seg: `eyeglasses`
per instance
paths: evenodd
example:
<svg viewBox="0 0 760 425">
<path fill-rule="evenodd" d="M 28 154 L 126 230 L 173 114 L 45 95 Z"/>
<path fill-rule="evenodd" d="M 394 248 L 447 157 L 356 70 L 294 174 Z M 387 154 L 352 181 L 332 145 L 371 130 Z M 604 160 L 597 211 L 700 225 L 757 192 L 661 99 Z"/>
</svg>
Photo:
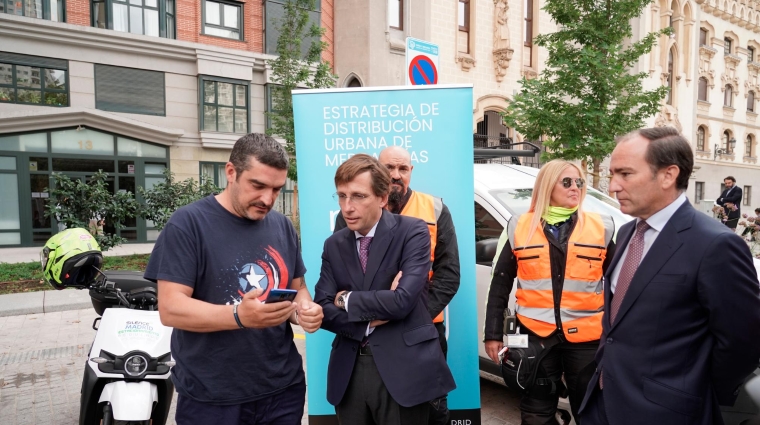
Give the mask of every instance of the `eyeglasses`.
<svg viewBox="0 0 760 425">
<path fill-rule="evenodd" d="M 361 204 L 365 202 L 370 196 L 363 194 L 353 194 L 349 196 L 345 194 L 334 193 L 332 196 L 334 200 L 335 200 L 340 204 L 344 204 L 348 201 L 354 204 Z"/>
<path fill-rule="evenodd" d="M 584 187 L 585 181 L 583 178 L 575 178 L 575 179 L 568 177 L 566 177 L 561 180 L 561 182 L 564 188 L 569 188 L 572 186 L 572 182 L 574 181 L 578 189 L 582 189 Z"/>
</svg>

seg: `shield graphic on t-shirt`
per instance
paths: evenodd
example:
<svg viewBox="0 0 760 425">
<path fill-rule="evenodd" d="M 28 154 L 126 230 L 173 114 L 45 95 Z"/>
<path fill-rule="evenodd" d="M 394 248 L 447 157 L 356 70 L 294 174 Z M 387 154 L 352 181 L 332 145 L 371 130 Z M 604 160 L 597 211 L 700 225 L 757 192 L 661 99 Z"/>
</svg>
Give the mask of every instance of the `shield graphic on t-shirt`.
<svg viewBox="0 0 760 425">
<path fill-rule="evenodd" d="M 264 293 L 268 292 L 269 280 L 268 275 L 271 275 L 271 271 L 264 270 L 261 266 L 255 263 L 249 263 L 242 267 L 238 275 L 238 280 L 244 294 L 245 293 L 259 288 L 264 290 Z"/>
</svg>

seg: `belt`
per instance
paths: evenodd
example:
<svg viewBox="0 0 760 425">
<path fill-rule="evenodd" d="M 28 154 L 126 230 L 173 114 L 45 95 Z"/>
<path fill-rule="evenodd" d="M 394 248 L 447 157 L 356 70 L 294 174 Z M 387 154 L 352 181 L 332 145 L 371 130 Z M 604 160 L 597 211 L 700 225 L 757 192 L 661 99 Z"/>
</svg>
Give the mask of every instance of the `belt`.
<svg viewBox="0 0 760 425">
<path fill-rule="evenodd" d="M 369 344 L 362 346 L 359 347 L 359 356 L 372 356 L 372 353 L 371 348 Z"/>
</svg>

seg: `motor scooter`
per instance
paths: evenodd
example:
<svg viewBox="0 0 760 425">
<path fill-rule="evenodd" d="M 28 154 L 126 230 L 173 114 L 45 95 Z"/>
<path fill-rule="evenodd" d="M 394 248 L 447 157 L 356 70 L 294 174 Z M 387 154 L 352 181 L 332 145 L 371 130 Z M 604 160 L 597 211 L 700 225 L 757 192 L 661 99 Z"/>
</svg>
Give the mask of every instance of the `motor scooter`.
<svg viewBox="0 0 760 425">
<path fill-rule="evenodd" d="M 157 297 L 156 284 L 142 278 L 142 273 L 118 271 L 102 274 L 88 286 L 94 309 L 100 316 L 93 321 L 93 329 L 97 331 L 86 362 L 81 390 L 80 425 L 124 425 L 128 424 L 153 425 L 162 425 L 166 423 L 175 387 L 170 378 L 170 369 L 174 365 L 170 352 L 171 328 L 162 325 L 157 308 Z"/>
</svg>

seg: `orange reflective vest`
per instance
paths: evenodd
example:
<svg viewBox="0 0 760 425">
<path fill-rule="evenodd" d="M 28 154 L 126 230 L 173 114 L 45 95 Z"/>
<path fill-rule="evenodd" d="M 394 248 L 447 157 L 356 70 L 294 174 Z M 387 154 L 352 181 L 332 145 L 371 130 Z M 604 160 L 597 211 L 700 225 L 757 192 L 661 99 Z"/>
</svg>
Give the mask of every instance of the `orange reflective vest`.
<svg viewBox="0 0 760 425">
<path fill-rule="evenodd" d="M 431 242 L 431 250 L 430 259 L 431 269 L 434 259 L 434 254 L 437 241 L 437 221 L 440 216 L 443 205 L 441 199 L 428 194 L 420 193 L 422 192 L 413 191 L 409 199 L 400 214 L 406 216 L 418 218 L 426 222 L 429 230 Z M 436 323 L 443 322 L 443 313 L 440 313 L 433 321 Z M 429 280 L 432 280 L 432 268 L 429 273 Z"/>
<path fill-rule="evenodd" d="M 559 308 L 559 322 L 556 317 L 549 243 L 543 231 L 536 230 L 528 242 L 528 237 L 533 213 L 525 213 L 516 220 L 510 220 L 509 237 L 517 263 L 516 315 L 522 324 L 539 336 L 546 337 L 561 328 L 568 342 L 584 342 L 598 340 L 602 334 L 603 296 L 603 265 L 609 243 L 614 233 L 614 225 L 610 217 L 594 213 L 584 213 L 583 228 L 578 221 L 568 241 L 565 274 Z"/>
</svg>

